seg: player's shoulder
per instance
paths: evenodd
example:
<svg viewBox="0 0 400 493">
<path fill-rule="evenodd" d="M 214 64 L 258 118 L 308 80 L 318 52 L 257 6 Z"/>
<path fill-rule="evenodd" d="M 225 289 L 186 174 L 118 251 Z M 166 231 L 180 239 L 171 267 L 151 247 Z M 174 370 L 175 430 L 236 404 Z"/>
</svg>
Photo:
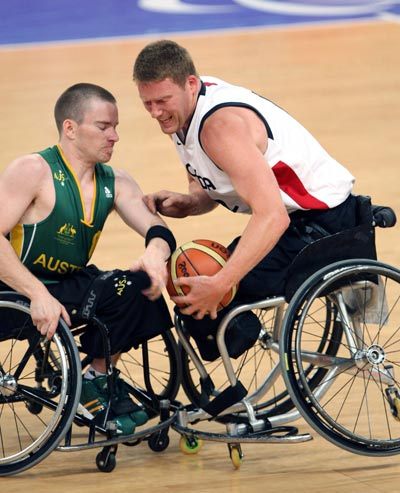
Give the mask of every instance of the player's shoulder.
<svg viewBox="0 0 400 493">
<path fill-rule="evenodd" d="M 37 190 L 51 179 L 51 171 L 48 165 L 39 154 L 26 154 L 15 159 L 6 167 L 1 175 L 0 179 L 2 187 L 16 189 L 26 194 L 30 191 Z"/>
<path fill-rule="evenodd" d="M 117 189 L 123 186 L 138 187 L 138 183 L 130 173 L 124 169 L 120 168 L 113 168 L 115 178 L 115 182 Z"/>
<path fill-rule="evenodd" d="M 19 174 L 27 179 L 31 177 L 36 179 L 42 177 L 46 173 L 48 173 L 49 167 L 45 160 L 40 154 L 36 153 L 32 153 L 30 154 L 22 155 L 15 159 L 8 165 L 7 169 L 8 173 Z"/>
<path fill-rule="evenodd" d="M 120 168 L 113 168 L 114 175 L 117 181 L 118 180 L 127 180 L 132 179 L 131 175 L 124 169 Z"/>
</svg>

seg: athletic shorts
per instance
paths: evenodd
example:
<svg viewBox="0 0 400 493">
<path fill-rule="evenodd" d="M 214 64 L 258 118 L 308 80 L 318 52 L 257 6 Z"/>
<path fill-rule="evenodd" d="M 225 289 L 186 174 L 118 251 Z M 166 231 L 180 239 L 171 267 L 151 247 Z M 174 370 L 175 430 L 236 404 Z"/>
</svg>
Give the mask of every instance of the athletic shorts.
<svg viewBox="0 0 400 493">
<path fill-rule="evenodd" d="M 94 281 L 105 272 L 99 270 L 96 266 L 90 265 L 64 278 L 58 283 L 46 285 L 50 293 L 64 305 L 70 315 L 73 326 L 87 324 L 86 330 L 81 336 L 81 342 L 83 351 L 92 357 L 104 357 L 105 351 L 103 340 L 99 331 L 98 327 L 84 319 L 81 314 L 82 303 L 87 299 L 92 288 L 96 290 L 96 304 L 95 315 L 108 329 L 111 354 L 129 351 L 132 347 L 136 347 L 142 342 L 162 333 L 173 326 L 167 305 L 162 297 L 153 302 L 141 293 L 149 284 L 149 277 L 143 272 L 136 272 L 117 270 L 109 271 L 105 281 L 99 283 Z M 2 289 L 8 289 L 3 285 Z"/>
</svg>

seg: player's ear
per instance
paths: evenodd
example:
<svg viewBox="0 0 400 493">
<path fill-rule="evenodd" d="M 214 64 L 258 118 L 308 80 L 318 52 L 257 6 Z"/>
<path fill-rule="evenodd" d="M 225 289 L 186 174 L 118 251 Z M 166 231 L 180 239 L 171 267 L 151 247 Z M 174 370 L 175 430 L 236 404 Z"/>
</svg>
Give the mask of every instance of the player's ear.
<svg viewBox="0 0 400 493">
<path fill-rule="evenodd" d="M 198 78 L 194 75 L 189 75 L 187 79 L 187 84 L 190 89 L 193 93 L 197 92 L 198 88 Z"/>
<path fill-rule="evenodd" d="M 63 123 L 63 132 L 67 137 L 72 139 L 74 138 L 77 125 L 77 124 L 74 120 L 70 119 L 66 119 Z"/>
</svg>

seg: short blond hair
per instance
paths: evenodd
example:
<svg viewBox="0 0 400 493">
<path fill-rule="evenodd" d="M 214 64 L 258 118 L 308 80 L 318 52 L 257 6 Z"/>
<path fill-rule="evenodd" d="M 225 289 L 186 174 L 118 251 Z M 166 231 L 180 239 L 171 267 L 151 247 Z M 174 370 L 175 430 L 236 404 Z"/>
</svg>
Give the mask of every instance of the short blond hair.
<svg viewBox="0 0 400 493">
<path fill-rule="evenodd" d="M 149 44 L 144 47 L 139 54 L 134 64 L 133 71 L 133 79 L 137 82 L 147 82 L 160 81 L 169 78 L 183 88 L 188 76 L 193 75 L 198 76 L 194 63 L 190 55 L 186 49 L 175 42 L 170 40 L 161 40 Z"/>
</svg>

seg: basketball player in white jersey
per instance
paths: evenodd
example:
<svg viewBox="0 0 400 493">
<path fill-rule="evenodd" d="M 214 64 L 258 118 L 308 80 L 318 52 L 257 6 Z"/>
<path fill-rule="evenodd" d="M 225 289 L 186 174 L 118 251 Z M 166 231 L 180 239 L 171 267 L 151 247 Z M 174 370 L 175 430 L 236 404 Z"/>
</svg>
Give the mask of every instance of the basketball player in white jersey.
<svg viewBox="0 0 400 493">
<path fill-rule="evenodd" d="M 209 76 L 199 76 L 188 52 L 173 41 L 161 40 L 147 45 L 139 54 L 134 65 L 133 75 L 142 101 L 152 118 L 157 119 L 162 132 L 171 136 L 181 160 L 186 169 L 189 182 L 189 193 L 181 193 L 164 190 L 145 196 L 144 200 L 151 211 L 172 217 L 184 217 L 206 213 L 221 204 L 232 211 L 249 214 L 249 220 L 242 234 L 228 248 L 234 252 L 225 267 L 213 276 L 202 276 L 180 279 L 176 284 L 190 286 L 190 292 L 178 301 L 187 305 L 181 312 L 201 320 L 206 314 L 215 320 L 219 301 L 230 288 L 240 282 L 237 299 L 241 301 L 254 301 L 266 296 L 283 294 L 288 267 L 295 256 L 311 239 L 302 233 L 307 223 L 317 224 L 319 230 L 331 234 L 355 226 L 355 197 L 351 194 L 354 178 L 346 169 L 328 154 L 308 131 L 286 112 L 268 100 L 246 89 Z"/>
</svg>

